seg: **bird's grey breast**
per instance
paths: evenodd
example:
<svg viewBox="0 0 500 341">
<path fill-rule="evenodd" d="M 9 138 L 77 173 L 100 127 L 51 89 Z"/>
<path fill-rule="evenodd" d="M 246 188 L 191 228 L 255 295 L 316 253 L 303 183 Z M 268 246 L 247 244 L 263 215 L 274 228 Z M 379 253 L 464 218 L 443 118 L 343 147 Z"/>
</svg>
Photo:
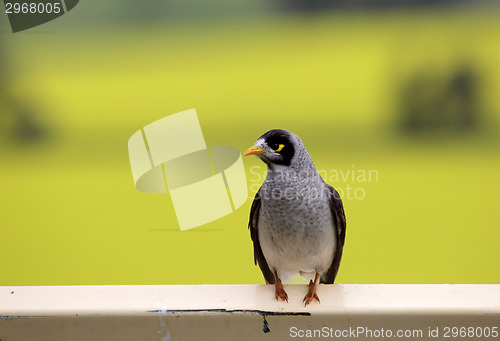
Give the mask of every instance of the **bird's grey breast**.
<svg viewBox="0 0 500 341">
<path fill-rule="evenodd" d="M 286 272 L 313 271 L 323 267 L 326 272 L 333 258 L 335 243 L 335 237 L 327 187 L 319 176 L 304 178 L 297 177 L 280 179 L 276 177 L 267 178 L 260 191 L 261 208 L 259 220 L 259 239 L 262 249 L 270 267 Z"/>
</svg>

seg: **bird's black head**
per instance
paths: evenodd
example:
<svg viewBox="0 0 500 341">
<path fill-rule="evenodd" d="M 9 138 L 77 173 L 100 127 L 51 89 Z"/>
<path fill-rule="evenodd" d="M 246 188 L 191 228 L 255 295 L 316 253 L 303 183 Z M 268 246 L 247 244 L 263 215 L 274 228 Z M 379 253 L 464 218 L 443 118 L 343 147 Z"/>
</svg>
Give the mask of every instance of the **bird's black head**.
<svg viewBox="0 0 500 341">
<path fill-rule="evenodd" d="M 295 150 L 294 135 L 286 130 L 277 129 L 273 129 L 262 135 L 257 141 L 254 146 L 248 149 L 243 155 L 258 155 L 266 164 L 276 164 L 290 166 L 292 159 L 295 154 Z"/>
</svg>

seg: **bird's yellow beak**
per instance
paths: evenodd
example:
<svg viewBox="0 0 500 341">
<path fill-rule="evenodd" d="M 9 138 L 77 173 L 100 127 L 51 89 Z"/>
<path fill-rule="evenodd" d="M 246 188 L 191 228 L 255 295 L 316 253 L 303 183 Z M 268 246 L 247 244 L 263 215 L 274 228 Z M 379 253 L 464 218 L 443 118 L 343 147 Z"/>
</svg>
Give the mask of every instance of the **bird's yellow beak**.
<svg viewBox="0 0 500 341">
<path fill-rule="evenodd" d="M 256 146 L 252 146 L 243 153 L 243 156 L 254 155 L 261 155 L 265 152 L 264 151 L 263 149 L 260 149 Z"/>
</svg>

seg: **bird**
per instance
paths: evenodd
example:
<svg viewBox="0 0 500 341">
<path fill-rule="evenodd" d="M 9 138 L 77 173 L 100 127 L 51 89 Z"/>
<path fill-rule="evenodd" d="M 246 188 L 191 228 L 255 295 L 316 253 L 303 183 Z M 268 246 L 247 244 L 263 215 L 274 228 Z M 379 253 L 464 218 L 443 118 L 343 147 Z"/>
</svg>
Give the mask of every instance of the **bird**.
<svg viewBox="0 0 500 341">
<path fill-rule="evenodd" d="M 254 145 L 244 152 L 242 156 L 257 155 L 267 166 L 267 176 L 255 196 L 251 207 L 248 227 L 253 243 L 254 263 L 259 266 L 267 284 L 274 284 L 276 300 L 288 301 L 288 295 L 284 289 L 283 282 L 299 274 L 306 279 L 310 279 L 307 293 L 302 301 L 306 306 L 314 300 L 320 302 L 317 292 L 317 283 L 333 284 L 338 273 L 344 246 L 346 231 L 346 220 L 343 204 L 339 193 L 323 180 L 299 136 L 283 129 L 273 129 L 260 136 Z"/>
</svg>

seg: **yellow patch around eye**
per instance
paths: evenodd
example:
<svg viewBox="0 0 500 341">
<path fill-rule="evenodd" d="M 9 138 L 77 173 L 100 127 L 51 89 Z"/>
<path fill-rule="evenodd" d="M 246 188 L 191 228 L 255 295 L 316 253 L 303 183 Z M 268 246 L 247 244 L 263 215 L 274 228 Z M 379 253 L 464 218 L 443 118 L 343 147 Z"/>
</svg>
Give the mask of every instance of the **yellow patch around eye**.
<svg viewBox="0 0 500 341">
<path fill-rule="evenodd" d="M 275 151 L 279 152 L 286 146 L 283 144 L 279 144 L 279 146 L 277 150 Z"/>
</svg>

